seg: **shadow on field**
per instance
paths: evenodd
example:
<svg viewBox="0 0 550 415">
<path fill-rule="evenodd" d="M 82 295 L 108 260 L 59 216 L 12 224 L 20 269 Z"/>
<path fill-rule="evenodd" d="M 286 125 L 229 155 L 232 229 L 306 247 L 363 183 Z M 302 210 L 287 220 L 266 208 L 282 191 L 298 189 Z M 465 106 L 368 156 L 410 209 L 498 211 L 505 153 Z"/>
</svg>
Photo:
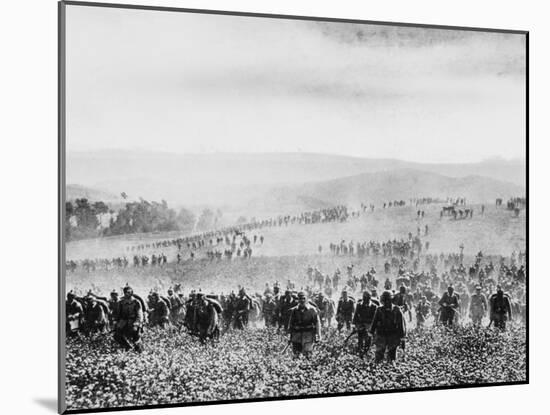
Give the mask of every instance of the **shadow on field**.
<svg viewBox="0 0 550 415">
<path fill-rule="evenodd" d="M 34 402 L 43 407 L 55 413 L 57 413 L 57 399 L 53 398 L 36 398 L 35 397 Z"/>
</svg>

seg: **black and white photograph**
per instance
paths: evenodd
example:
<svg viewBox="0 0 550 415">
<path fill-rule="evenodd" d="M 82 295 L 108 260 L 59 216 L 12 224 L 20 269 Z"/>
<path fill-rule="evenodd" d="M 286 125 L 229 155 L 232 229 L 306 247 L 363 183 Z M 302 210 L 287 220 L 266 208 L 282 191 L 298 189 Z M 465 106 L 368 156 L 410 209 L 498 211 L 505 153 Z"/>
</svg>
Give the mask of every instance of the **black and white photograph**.
<svg viewBox="0 0 550 415">
<path fill-rule="evenodd" d="M 74 412 L 320 397 L 528 383 L 528 101 L 528 32 L 516 30 L 465 28 L 326 18 L 93 4 L 60 2 L 60 220 L 61 408 Z"/>
</svg>

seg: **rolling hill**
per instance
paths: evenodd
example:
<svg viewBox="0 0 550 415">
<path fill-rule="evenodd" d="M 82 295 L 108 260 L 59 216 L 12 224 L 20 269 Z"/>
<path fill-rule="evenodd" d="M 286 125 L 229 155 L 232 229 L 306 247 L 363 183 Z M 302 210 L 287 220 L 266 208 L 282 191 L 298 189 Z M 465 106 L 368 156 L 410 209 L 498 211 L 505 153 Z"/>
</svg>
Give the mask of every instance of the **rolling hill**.
<svg viewBox="0 0 550 415">
<path fill-rule="evenodd" d="M 496 160 L 467 164 L 424 164 L 388 159 L 370 159 L 346 156 L 303 153 L 262 153 L 252 154 L 230 153 L 192 154 L 174 154 L 158 152 L 115 150 L 104 151 L 69 153 L 67 157 L 67 182 L 100 189 L 115 194 L 126 192 L 131 198 L 164 199 L 172 203 L 191 205 L 209 204 L 216 205 L 237 205 L 256 197 L 274 186 L 292 186 L 312 182 L 322 182 L 369 173 L 386 172 L 403 169 L 409 169 L 457 178 L 465 178 L 469 176 L 480 176 L 521 186 L 525 184 L 525 162 L 520 160 L 512 161 Z"/>
<path fill-rule="evenodd" d="M 397 170 L 367 173 L 320 182 L 312 182 L 298 185 L 278 186 L 271 188 L 252 200 L 248 205 L 249 210 L 280 212 L 293 212 L 300 211 L 299 207 L 317 209 L 340 204 L 344 204 L 357 206 L 361 203 L 374 203 L 378 205 L 386 201 L 403 199 L 408 202 L 409 198 L 424 197 L 445 198 L 450 197 L 466 197 L 468 203 L 492 203 L 498 197 L 506 199 L 510 197 L 523 195 L 525 191 L 523 187 L 510 183 L 479 176 L 470 176 L 457 178 L 411 169 L 397 169 Z M 303 201 L 308 201 L 307 206 Z"/>
<path fill-rule="evenodd" d="M 78 198 L 85 198 L 89 200 L 95 201 L 114 202 L 120 202 L 123 200 L 121 196 L 99 189 L 80 185 L 76 184 L 66 184 L 66 198 L 69 202 Z"/>
</svg>

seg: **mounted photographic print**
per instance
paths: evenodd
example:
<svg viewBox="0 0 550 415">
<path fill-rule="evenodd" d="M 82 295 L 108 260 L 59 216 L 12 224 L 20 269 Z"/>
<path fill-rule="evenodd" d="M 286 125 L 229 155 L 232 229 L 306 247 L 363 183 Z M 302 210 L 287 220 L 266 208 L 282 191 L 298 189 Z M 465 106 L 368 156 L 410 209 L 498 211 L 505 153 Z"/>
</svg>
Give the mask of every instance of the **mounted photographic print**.
<svg viewBox="0 0 550 415">
<path fill-rule="evenodd" d="M 528 383 L 527 120 L 528 32 L 76 2 L 59 3 L 60 261 L 60 413 L 300 398 Z"/>
</svg>

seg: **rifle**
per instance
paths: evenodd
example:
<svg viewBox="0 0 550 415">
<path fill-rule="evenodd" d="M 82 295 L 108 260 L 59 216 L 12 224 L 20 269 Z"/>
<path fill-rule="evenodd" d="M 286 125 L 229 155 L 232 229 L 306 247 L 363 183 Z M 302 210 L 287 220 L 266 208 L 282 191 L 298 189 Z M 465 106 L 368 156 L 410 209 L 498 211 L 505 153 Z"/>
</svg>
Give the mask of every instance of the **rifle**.
<svg viewBox="0 0 550 415">
<path fill-rule="evenodd" d="M 291 343 L 291 342 L 289 339 L 286 345 L 283 350 L 279 353 L 279 355 L 283 355 L 286 351 L 290 345 Z"/>
</svg>

